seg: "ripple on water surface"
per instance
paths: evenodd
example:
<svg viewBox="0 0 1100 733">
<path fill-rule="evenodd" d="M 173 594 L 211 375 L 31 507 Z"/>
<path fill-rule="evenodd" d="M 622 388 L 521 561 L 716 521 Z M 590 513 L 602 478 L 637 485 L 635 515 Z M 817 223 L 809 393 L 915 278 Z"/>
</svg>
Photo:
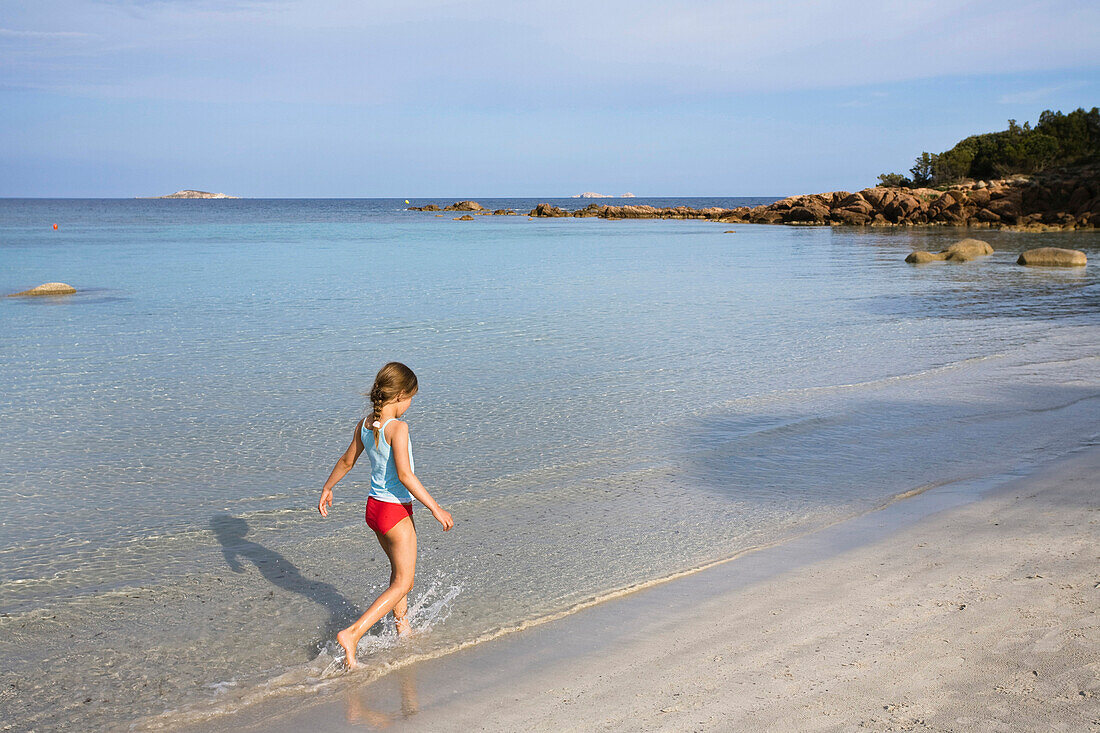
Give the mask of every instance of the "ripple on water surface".
<svg viewBox="0 0 1100 733">
<path fill-rule="evenodd" d="M 322 521 L 314 510 L 319 487 L 350 438 L 373 373 L 394 357 L 416 369 L 422 389 L 408 414 L 421 478 L 456 518 L 456 529 L 444 535 L 420 506 L 416 639 L 396 644 L 389 622 L 362 642 L 367 675 L 568 610 L 621 588 L 663 577 L 868 509 L 914 488 L 1033 465 L 1096 438 L 1100 288 L 1092 266 L 1073 273 L 1015 267 L 1018 250 L 1050 242 L 1036 235 L 984 234 L 998 252 L 976 263 L 914 268 L 900 262 L 912 248 L 936 250 L 959 233 L 738 226 L 736 237 L 707 222 L 534 221 L 490 216 L 469 227 L 401 212 L 395 202 L 230 202 L 231 208 L 170 208 L 174 202 L 0 202 L 0 278 L 9 291 L 60 277 L 87 290 L 64 303 L 0 302 L 5 458 L 0 468 L 0 635 L 5 717 L 24 729 L 77 721 L 88 728 L 169 723 L 202 710 L 225 709 L 274 692 L 339 684 L 333 635 L 381 592 L 389 564 L 362 519 L 366 473 L 359 467 L 337 487 L 334 513 Z M 1058 242 L 1100 255 L 1095 234 L 1064 234 Z M 68 221 L 60 237 L 33 225 L 40 220 Z"/>
</svg>

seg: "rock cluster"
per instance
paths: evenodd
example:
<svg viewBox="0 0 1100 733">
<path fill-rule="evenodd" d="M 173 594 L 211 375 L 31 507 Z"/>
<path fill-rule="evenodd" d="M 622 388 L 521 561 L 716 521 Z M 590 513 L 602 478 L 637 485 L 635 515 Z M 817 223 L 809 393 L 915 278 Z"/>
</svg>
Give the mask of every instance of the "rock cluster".
<svg viewBox="0 0 1100 733">
<path fill-rule="evenodd" d="M 442 210 L 447 211 L 482 211 L 483 207 L 478 203 L 474 201 L 467 200 L 453 203 Z"/>
<path fill-rule="evenodd" d="M 49 282 L 21 292 L 10 294 L 9 297 L 24 296 L 35 296 L 64 295 L 73 294 L 77 292 L 75 288 L 65 283 L 59 282 Z"/>
<path fill-rule="evenodd" d="M 449 211 L 474 212 L 480 215 L 486 216 L 495 215 L 516 215 L 517 211 L 509 209 L 499 209 L 491 211 L 487 210 L 480 203 L 473 201 L 460 201 L 451 204 L 441 209 L 437 204 L 427 204 L 423 206 L 410 206 L 405 210 L 412 211 L 432 212 Z"/>
<path fill-rule="evenodd" d="M 568 211 L 547 203 L 540 203 L 527 215 L 535 217 L 596 217 L 612 219 L 705 219 L 720 220 L 737 212 L 750 211 L 747 207 L 731 210 L 718 207 L 695 209 L 686 206 L 668 207 L 655 207 L 648 205 L 612 205 L 590 204 L 583 208 L 575 211 Z"/>
<path fill-rule="evenodd" d="M 907 256 L 905 262 L 913 264 L 923 264 L 936 261 L 969 262 L 981 256 L 993 254 L 993 248 L 984 241 L 968 238 L 955 243 L 938 253 L 932 253 L 925 251 L 916 251 Z M 1067 267 L 1084 267 L 1088 263 L 1084 251 L 1051 247 L 1042 247 L 1027 250 L 1020 254 L 1016 264 L 1028 266 Z"/>
<path fill-rule="evenodd" d="M 754 207 L 693 209 L 685 206 L 659 208 L 645 205 L 611 205 L 591 204 L 579 210 L 567 211 L 546 203 L 539 204 L 528 214 L 533 217 L 597 217 L 611 219 L 661 218 L 666 219 L 707 219 L 730 223 L 880 226 L 917 226 L 938 225 L 980 228 L 1000 227 L 1031 231 L 1092 228 L 1100 227 L 1100 166 L 1086 166 L 1029 178 L 1024 177 L 971 183 L 946 190 L 874 187 L 855 192 L 842 191 L 789 197 L 767 205 Z"/>
<path fill-rule="evenodd" d="M 938 253 L 932 253 L 925 251 L 916 251 L 907 256 L 905 262 L 913 264 L 921 264 L 936 261 L 968 262 L 980 256 L 992 254 L 994 250 L 988 243 L 980 240 L 967 238 L 953 244 Z"/>
</svg>

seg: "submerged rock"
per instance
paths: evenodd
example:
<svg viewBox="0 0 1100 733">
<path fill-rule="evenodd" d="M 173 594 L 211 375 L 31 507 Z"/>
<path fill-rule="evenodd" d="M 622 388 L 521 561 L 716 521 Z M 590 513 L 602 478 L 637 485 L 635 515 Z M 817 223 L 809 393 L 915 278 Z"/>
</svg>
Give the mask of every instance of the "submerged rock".
<svg viewBox="0 0 1100 733">
<path fill-rule="evenodd" d="M 474 217 L 468 214 L 467 214 L 460 217 L 456 217 L 452 220 L 459 221 L 473 221 Z"/>
<path fill-rule="evenodd" d="M 942 261 L 946 259 L 946 255 L 939 253 L 933 253 L 926 251 L 914 251 L 905 258 L 905 262 L 912 264 L 924 264 L 935 261 Z"/>
<path fill-rule="evenodd" d="M 9 297 L 26 296 L 68 295 L 76 293 L 76 289 L 70 285 L 60 282 L 49 282 L 21 292 L 10 294 Z"/>
<path fill-rule="evenodd" d="M 1051 247 L 1042 247 L 1024 251 L 1017 260 L 1017 264 L 1028 266 L 1075 267 L 1084 267 L 1087 263 L 1087 258 L 1084 251 Z"/>
</svg>

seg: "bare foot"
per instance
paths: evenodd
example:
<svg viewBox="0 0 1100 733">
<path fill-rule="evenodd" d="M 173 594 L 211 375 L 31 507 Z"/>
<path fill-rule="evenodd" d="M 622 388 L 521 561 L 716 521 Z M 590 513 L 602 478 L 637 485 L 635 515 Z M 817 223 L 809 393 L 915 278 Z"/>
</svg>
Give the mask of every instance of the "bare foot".
<svg viewBox="0 0 1100 733">
<path fill-rule="evenodd" d="M 395 624 L 398 636 L 404 638 L 412 635 L 412 628 L 407 616 L 407 615 L 399 618 L 395 617 Z"/>
<path fill-rule="evenodd" d="M 337 634 L 337 639 L 339 643 L 345 651 L 346 657 L 345 663 L 348 669 L 355 669 L 359 666 L 355 660 L 356 643 L 353 639 L 353 636 L 349 629 L 344 629 Z"/>
</svg>

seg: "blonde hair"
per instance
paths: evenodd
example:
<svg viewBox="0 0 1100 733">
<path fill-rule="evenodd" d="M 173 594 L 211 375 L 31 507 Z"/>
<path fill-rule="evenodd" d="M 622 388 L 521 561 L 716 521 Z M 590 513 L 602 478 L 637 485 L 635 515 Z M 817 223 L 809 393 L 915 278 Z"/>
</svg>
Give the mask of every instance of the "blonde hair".
<svg viewBox="0 0 1100 733">
<path fill-rule="evenodd" d="M 418 387 L 417 378 L 410 368 L 399 362 L 389 362 L 382 367 L 377 374 L 372 387 L 368 395 L 372 404 L 372 414 L 366 418 L 365 423 L 374 432 L 375 444 L 378 447 L 381 411 L 384 405 L 395 400 L 400 395 L 411 396 L 416 394 Z"/>
</svg>

